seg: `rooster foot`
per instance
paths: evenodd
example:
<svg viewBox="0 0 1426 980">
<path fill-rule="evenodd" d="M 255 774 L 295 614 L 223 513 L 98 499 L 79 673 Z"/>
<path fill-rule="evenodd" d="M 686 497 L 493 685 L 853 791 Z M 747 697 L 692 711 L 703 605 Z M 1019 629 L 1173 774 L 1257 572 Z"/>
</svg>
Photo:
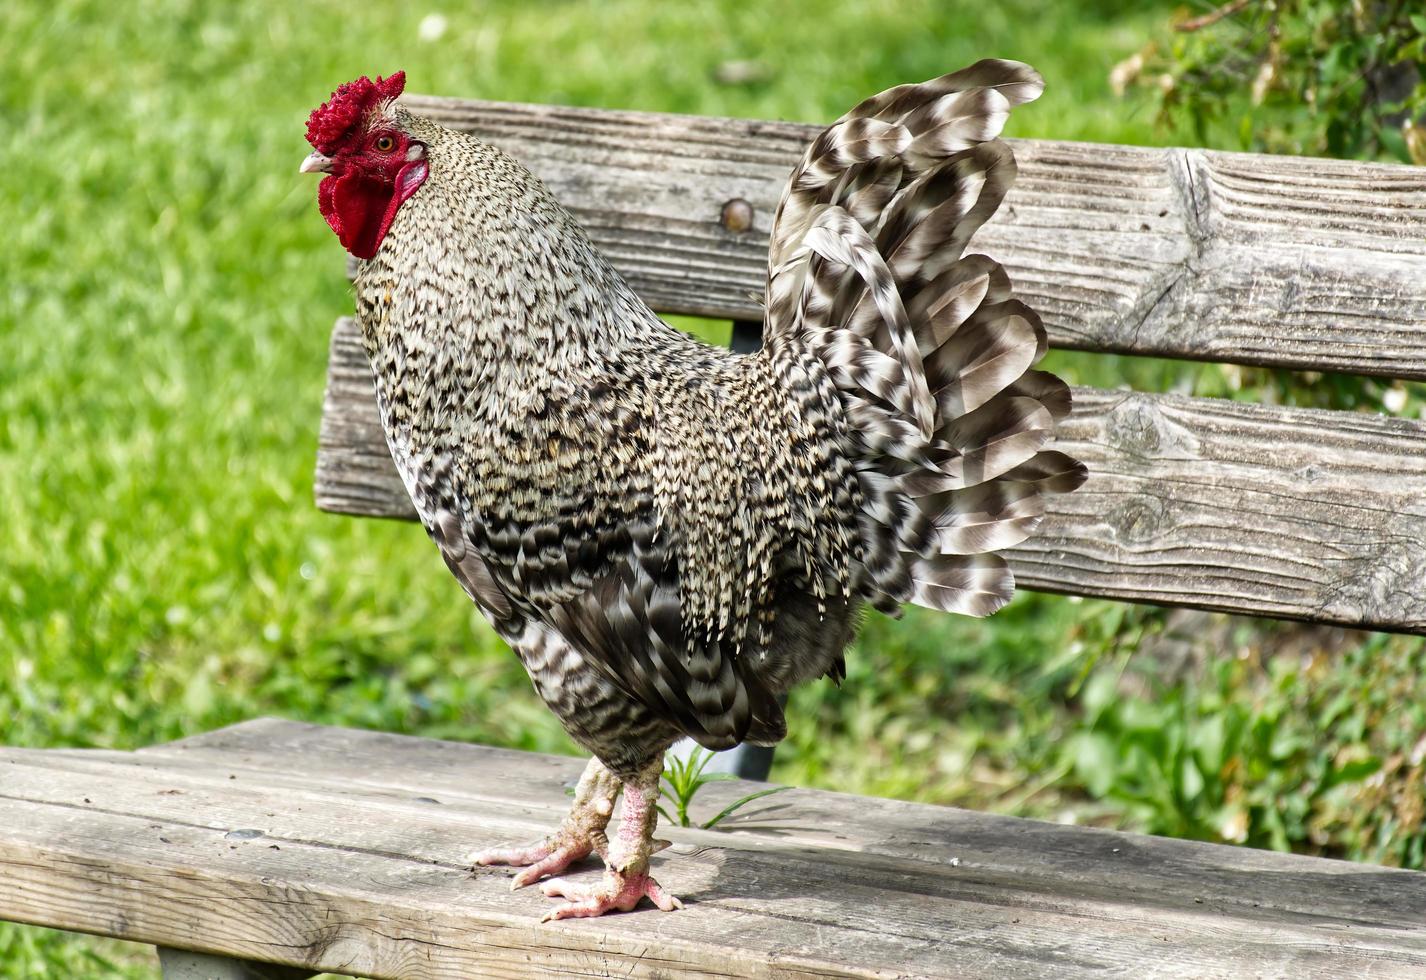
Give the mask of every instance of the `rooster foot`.
<svg viewBox="0 0 1426 980">
<path fill-rule="evenodd" d="M 596 760 L 592 758 L 576 789 L 574 802 L 560 829 L 542 841 L 526 847 L 482 849 L 467 856 L 471 865 L 506 865 L 523 867 L 510 883 L 512 890 L 531 884 L 546 876 L 559 874 L 594 852 L 607 861 L 608 849 L 607 828 L 619 788 L 619 781 Z"/>
<path fill-rule="evenodd" d="M 650 856 L 668 846 L 670 842 L 653 838 L 657 820 L 656 804 L 663 759 L 656 757 L 623 785 L 624 805 L 618 836 L 606 858 L 606 871 L 599 883 L 592 886 L 581 886 L 563 879 L 545 881 L 541 888 L 546 897 L 561 897 L 569 900 L 549 910 L 542 921 L 599 916 L 611 911 L 632 911 L 645 896 L 661 910 L 670 911 L 684 907 L 678 899 L 665 891 L 649 873 Z"/>
<path fill-rule="evenodd" d="M 609 868 L 600 882 L 592 886 L 582 886 L 563 879 L 552 879 L 541 884 L 541 891 L 548 897 L 564 898 L 570 900 L 554 907 L 543 916 L 542 922 L 570 918 L 599 916 L 611 911 L 632 911 L 645 896 L 664 912 L 683 908 L 682 902 L 664 890 L 654 878 L 646 872 L 622 872 Z"/>
<path fill-rule="evenodd" d="M 548 875 L 556 875 L 566 871 L 569 867 L 596 852 L 603 858 L 607 853 L 607 841 L 602 834 L 585 836 L 567 833 L 563 827 L 560 832 L 530 846 L 521 848 L 491 848 L 473 852 L 468 858 L 472 865 L 505 865 L 523 869 L 511 879 L 511 891 L 529 885 Z"/>
</svg>

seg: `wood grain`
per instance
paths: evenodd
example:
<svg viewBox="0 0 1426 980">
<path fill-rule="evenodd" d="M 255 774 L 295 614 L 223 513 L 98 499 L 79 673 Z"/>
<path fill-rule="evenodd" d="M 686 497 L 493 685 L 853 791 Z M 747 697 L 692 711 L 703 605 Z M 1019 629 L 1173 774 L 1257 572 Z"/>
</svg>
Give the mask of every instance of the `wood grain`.
<svg viewBox="0 0 1426 980">
<path fill-rule="evenodd" d="M 1060 447 L 1088 464 L 1091 480 L 1075 494 L 1054 498 L 1046 522 L 1028 542 L 1009 552 L 1019 583 L 1033 589 L 1426 634 L 1426 423 L 1360 414 L 1252 405 L 1219 400 L 1080 388 L 1073 413 L 1060 430 Z M 414 511 L 390 459 L 376 412 L 369 367 L 350 320 L 343 319 L 333 333 L 315 488 L 319 508 L 340 513 L 414 520 Z"/>
<path fill-rule="evenodd" d="M 1053 344 L 1059 347 L 1426 379 L 1426 170 L 1403 166 L 1205 151 L 1013 140 L 1022 174 L 1002 209 L 972 245 L 1005 263 L 1023 297 L 1044 316 Z M 800 124 L 471 101 L 412 96 L 404 100 L 414 110 L 495 143 L 521 160 L 548 183 L 650 305 L 660 312 L 760 320 L 769 226 L 788 172 L 819 127 Z M 742 197 L 754 208 L 751 230 L 730 233 L 718 221 L 725 202 Z"/>
<path fill-rule="evenodd" d="M 669 828 L 675 846 L 656 859 L 656 872 L 690 907 L 673 915 L 649 911 L 586 922 L 540 925 L 545 900 L 530 889 L 510 894 L 505 871 L 466 872 L 461 855 L 476 845 L 536 837 L 555 823 L 582 761 L 265 719 L 139 753 L 0 749 L 0 917 L 353 975 L 412 978 L 472 976 L 790 977 L 1087 976 L 1279 976 L 1426 975 L 1426 875 L 1377 867 L 1027 821 L 944 808 L 797 789 L 752 806 L 731 832 Z M 694 807 L 717 807 L 750 786 L 728 782 L 702 791 Z"/>
</svg>

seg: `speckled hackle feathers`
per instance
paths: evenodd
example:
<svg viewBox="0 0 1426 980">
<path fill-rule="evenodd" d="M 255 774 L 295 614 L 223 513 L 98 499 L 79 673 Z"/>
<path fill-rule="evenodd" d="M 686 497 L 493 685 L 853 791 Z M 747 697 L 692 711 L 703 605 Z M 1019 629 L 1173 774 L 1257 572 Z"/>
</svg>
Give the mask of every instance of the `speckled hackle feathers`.
<svg viewBox="0 0 1426 980">
<path fill-rule="evenodd" d="M 1084 467 L 1046 446 L 1070 402 L 1066 386 L 1032 367 L 1046 349 L 1038 316 L 1014 297 L 1004 269 L 986 256 L 962 255 L 973 233 L 995 210 L 1015 177 L 1013 154 L 997 137 L 1011 108 L 1040 94 L 1040 77 L 1017 62 L 987 61 L 928 83 L 894 88 L 859 105 L 816 139 L 790 179 L 772 234 L 764 350 L 748 356 L 706 346 L 663 324 L 630 289 L 541 183 L 499 150 L 382 102 L 375 124 L 397 127 L 426 149 L 430 178 L 401 208 L 376 256 L 358 266 L 358 312 L 392 453 L 426 527 L 456 577 L 521 658 L 539 692 L 575 738 L 627 782 L 683 733 L 712 748 L 781 739 L 786 728 L 777 697 L 798 681 L 843 673 L 843 654 L 864 603 L 890 611 L 905 602 L 981 616 L 1007 602 L 1014 584 L 999 551 L 1026 538 L 1042 518 L 1045 494 L 1076 488 Z"/>
</svg>

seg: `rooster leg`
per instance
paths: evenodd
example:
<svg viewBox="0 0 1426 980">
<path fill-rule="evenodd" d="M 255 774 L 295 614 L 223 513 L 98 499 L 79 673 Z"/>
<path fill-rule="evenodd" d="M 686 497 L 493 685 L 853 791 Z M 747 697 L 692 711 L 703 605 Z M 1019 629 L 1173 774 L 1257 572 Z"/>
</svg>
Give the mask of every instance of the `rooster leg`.
<svg viewBox="0 0 1426 980">
<path fill-rule="evenodd" d="M 611 847 L 604 876 L 598 884 L 586 888 L 558 878 L 547 881 L 541 886 L 545 896 L 565 898 L 569 900 L 553 908 L 543 917 L 543 921 L 575 917 L 598 916 L 613 910 L 630 911 L 646 896 L 659 908 L 667 912 L 683 907 L 679 900 L 666 892 L 648 873 L 651 855 L 667 846 L 669 842 L 653 840 L 657 817 L 656 805 L 663 762 L 659 756 L 624 785 L 624 802 L 617 839 Z"/>
<path fill-rule="evenodd" d="M 594 853 L 607 860 L 609 843 L 606 832 L 620 788 L 619 780 L 596 759 L 592 757 L 579 781 L 570 811 L 558 830 L 543 840 L 524 848 L 489 848 L 472 853 L 467 859 L 474 865 L 500 865 L 523 866 L 523 870 L 512 879 L 511 890 L 528 885 L 547 875 L 559 874 L 575 863 Z"/>
</svg>

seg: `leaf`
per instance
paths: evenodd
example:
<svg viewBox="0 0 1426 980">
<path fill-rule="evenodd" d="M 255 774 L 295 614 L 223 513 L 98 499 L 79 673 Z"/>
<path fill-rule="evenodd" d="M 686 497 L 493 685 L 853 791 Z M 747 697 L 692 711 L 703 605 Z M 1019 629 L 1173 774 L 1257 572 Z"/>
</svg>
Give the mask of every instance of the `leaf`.
<svg viewBox="0 0 1426 980">
<path fill-rule="evenodd" d="M 1360 782 L 1377 772 L 1382 766 L 1381 760 L 1375 756 L 1351 761 L 1338 766 L 1331 767 L 1324 780 L 1324 790 L 1346 783 Z"/>
<path fill-rule="evenodd" d="M 1187 802 L 1192 802 L 1197 800 L 1204 790 L 1205 782 L 1202 773 L 1190 755 L 1184 755 L 1181 761 L 1179 783 L 1180 797 Z"/>
<path fill-rule="evenodd" d="M 1072 737 L 1068 747 L 1076 774 L 1093 796 L 1101 797 L 1107 794 L 1116 781 L 1117 761 L 1113 747 L 1108 737 L 1094 733 L 1080 733 Z"/>
<path fill-rule="evenodd" d="M 778 786 L 756 792 L 743 797 L 729 805 L 712 818 L 701 825 L 703 829 L 711 829 L 724 819 L 745 805 L 761 798 L 793 788 L 789 786 Z"/>
<path fill-rule="evenodd" d="M 1190 741 L 1195 751 L 1199 765 L 1204 772 L 1217 775 L 1225 763 L 1226 729 L 1227 718 L 1222 710 L 1204 719 L 1196 725 L 1190 737 Z"/>
<path fill-rule="evenodd" d="M 1412 157 L 1406 141 L 1405 133 L 1398 128 L 1386 126 L 1382 128 L 1379 134 L 1379 138 L 1383 149 L 1398 160 L 1404 163 L 1412 163 Z"/>
</svg>

